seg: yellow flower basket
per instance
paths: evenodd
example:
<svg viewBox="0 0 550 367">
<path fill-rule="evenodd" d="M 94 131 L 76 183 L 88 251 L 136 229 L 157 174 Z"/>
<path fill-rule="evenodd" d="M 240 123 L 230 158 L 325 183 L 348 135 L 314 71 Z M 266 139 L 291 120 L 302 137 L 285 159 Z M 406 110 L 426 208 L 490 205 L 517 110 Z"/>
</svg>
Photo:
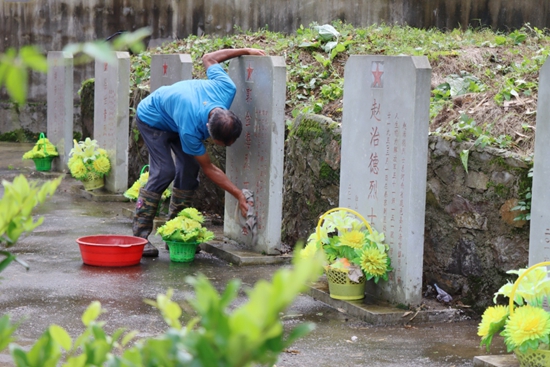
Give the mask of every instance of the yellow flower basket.
<svg viewBox="0 0 550 367">
<path fill-rule="evenodd" d="M 342 300 L 356 300 L 363 299 L 365 295 L 365 285 L 366 283 L 364 275 L 360 277 L 358 282 L 354 282 L 350 280 L 346 272 L 338 269 L 332 269 L 328 266 L 325 270 L 329 287 L 330 298 Z M 324 213 L 320 218 L 317 225 L 316 232 L 318 241 L 322 240 L 320 231 L 322 223 L 327 215 L 333 212 L 342 210 L 353 214 L 362 220 L 370 234 L 372 234 L 372 228 L 362 215 L 352 209 L 340 207 L 331 209 Z"/>
<path fill-rule="evenodd" d="M 520 364 L 520 367 L 550 367 L 550 350 L 540 350 L 542 349 L 535 350 L 529 349 L 526 353 L 522 353 L 516 350 L 514 352 Z M 512 288 L 509 299 L 509 304 L 510 316 L 512 316 L 514 312 L 514 304 L 515 294 L 519 286 L 520 281 L 530 272 L 536 268 L 542 266 L 550 266 L 550 261 L 549 261 L 536 264 L 530 267 L 524 272 L 518 278 L 515 282 Z"/>
</svg>

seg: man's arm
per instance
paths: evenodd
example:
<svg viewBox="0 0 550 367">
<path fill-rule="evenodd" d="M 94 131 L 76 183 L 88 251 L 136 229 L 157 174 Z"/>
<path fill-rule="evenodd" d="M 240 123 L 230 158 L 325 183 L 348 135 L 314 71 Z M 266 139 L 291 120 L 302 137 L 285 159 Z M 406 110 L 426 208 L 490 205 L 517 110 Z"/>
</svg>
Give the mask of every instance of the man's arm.
<svg viewBox="0 0 550 367">
<path fill-rule="evenodd" d="M 215 184 L 232 195 L 238 200 L 238 204 L 242 214 L 245 219 L 247 214 L 248 208 L 248 204 L 244 195 L 240 189 L 229 180 L 225 173 L 211 162 L 207 152 L 200 156 L 195 156 L 195 158 L 200 165 L 202 169 L 206 176 L 210 178 Z"/>
<path fill-rule="evenodd" d="M 202 58 L 203 64 L 206 70 L 211 66 L 215 64 L 220 63 L 233 58 L 245 55 L 265 56 L 265 52 L 263 50 L 251 48 L 242 48 L 240 49 L 224 49 L 205 54 Z"/>
</svg>

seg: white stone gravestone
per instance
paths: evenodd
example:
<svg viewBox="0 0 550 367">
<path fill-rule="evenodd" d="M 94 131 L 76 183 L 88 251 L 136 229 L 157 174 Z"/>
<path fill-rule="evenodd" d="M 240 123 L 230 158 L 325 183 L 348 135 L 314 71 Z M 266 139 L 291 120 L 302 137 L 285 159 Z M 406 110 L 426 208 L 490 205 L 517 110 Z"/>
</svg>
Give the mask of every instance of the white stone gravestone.
<svg viewBox="0 0 550 367">
<path fill-rule="evenodd" d="M 192 79 L 193 66 L 190 54 L 157 54 L 152 56 L 151 63 L 151 69 L 150 90 L 152 92 L 162 86 L 170 85 L 180 81 Z"/>
<path fill-rule="evenodd" d="M 550 145 L 548 142 L 550 138 L 550 60 L 547 60 L 540 71 L 535 138 L 533 180 L 532 189 L 530 235 L 529 246 L 529 266 L 545 261 L 550 261 L 550 194 L 548 191 L 548 182 L 550 179 Z"/>
<path fill-rule="evenodd" d="M 237 86 L 237 92 L 231 108 L 239 117 L 244 125 L 241 136 L 231 147 L 227 148 L 226 159 L 226 173 L 230 180 L 240 188 L 244 188 L 253 191 L 258 222 L 257 240 L 253 244 L 252 234 L 245 231 L 239 220 L 240 212 L 237 212 L 237 200 L 226 192 L 225 200 L 224 235 L 232 240 L 245 245 L 253 251 L 270 255 L 280 253 L 275 249 L 280 246 L 282 214 L 282 190 L 285 128 L 284 119 L 284 111 L 286 92 L 286 67 L 283 57 L 242 56 L 231 60 L 228 73 Z"/>
<path fill-rule="evenodd" d="M 48 66 L 47 83 L 47 131 L 46 135 L 50 142 L 55 145 L 59 154 L 59 158 L 52 160 L 52 170 L 60 172 L 67 169 L 68 155 L 73 146 L 73 113 L 74 109 L 73 98 L 73 58 L 72 54 L 61 51 L 49 51 L 47 55 Z"/>
<path fill-rule="evenodd" d="M 427 57 L 389 56 L 351 56 L 346 63 L 343 108 L 341 173 L 339 206 L 354 209 L 363 215 L 376 230 L 385 234 L 386 242 L 390 247 L 390 258 L 394 269 L 388 282 L 381 281 L 374 291 L 378 297 L 395 302 L 417 305 L 421 302 L 425 206 L 431 69 Z"/>
<path fill-rule="evenodd" d="M 106 176 L 105 187 L 111 193 L 122 193 L 128 188 L 128 148 L 129 126 L 129 91 L 130 61 L 128 52 L 114 52 L 116 62 L 110 63 L 96 60 L 95 67 L 94 122 L 94 137 L 98 142 L 99 146 L 108 152 L 111 164 L 111 172 Z"/>
</svg>

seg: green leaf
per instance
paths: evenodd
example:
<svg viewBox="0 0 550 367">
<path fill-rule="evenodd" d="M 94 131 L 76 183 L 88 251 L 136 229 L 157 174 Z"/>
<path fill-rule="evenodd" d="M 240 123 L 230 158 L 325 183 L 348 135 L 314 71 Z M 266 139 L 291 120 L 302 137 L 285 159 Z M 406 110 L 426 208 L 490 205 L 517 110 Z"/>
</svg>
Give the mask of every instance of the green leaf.
<svg viewBox="0 0 550 367">
<path fill-rule="evenodd" d="M 104 62 L 111 63 L 115 63 L 116 59 L 109 44 L 104 42 L 88 42 L 83 45 L 82 50 L 85 54 L 97 60 Z"/>
<path fill-rule="evenodd" d="M 62 348 L 68 351 L 72 348 L 72 340 L 71 338 L 65 329 L 57 325 L 54 324 L 50 325 L 49 330 L 51 336 L 53 340 L 59 344 Z"/>
<path fill-rule="evenodd" d="M 88 307 L 82 316 L 82 321 L 85 326 L 89 326 L 91 322 L 95 321 L 101 313 L 101 306 L 100 302 L 96 301 L 93 301 Z"/>
<path fill-rule="evenodd" d="M 7 251 L 0 251 L 0 255 L 3 255 L 7 257 L 1 261 L 0 264 L 0 272 L 1 272 L 12 262 L 16 259 L 15 255 Z"/>
<path fill-rule="evenodd" d="M 139 334 L 139 331 L 134 330 L 129 332 L 123 337 L 123 338 L 121 342 L 122 346 L 125 346 L 133 339 Z"/>
<path fill-rule="evenodd" d="M 466 172 L 467 174 L 468 172 L 468 164 L 469 150 L 463 150 L 460 154 L 461 161 L 463 165 Z"/>
<path fill-rule="evenodd" d="M 6 348 L 14 339 L 12 336 L 17 328 L 18 327 L 10 322 L 10 315 L 5 315 L 0 318 L 0 351 Z"/>
<path fill-rule="evenodd" d="M 20 49 L 20 56 L 25 65 L 26 65 L 33 70 L 44 73 L 48 72 L 48 66 L 46 57 L 41 53 L 39 51 L 36 47 L 32 46 L 25 46 Z"/>
<path fill-rule="evenodd" d="M 13 66 L 7 70 L 7 74 L 5 80 L 5 85 L 9 95 L 16 103 L 20 104 L 24 104 L 26 100 L 27 90 L 28 86 L 27 85 L 28 76 L 26 70 L 21 66 Z"/>
</svg>

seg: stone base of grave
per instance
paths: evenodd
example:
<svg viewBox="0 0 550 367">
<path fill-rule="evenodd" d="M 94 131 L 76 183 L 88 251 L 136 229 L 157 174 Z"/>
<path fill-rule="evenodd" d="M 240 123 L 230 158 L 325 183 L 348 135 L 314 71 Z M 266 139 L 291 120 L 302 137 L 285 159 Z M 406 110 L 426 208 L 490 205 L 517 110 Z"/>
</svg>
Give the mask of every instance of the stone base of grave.
<svg viewBox="0 0 550 367">
<path fill-rule="evenodd" d="M 108 192 L 105 188 L 102 188 L 90 191 L 85 190 L 82 183 L 79 182 L 71 187 L 72 194 L 92 201 L 101 202 L 127 202 L 130 200 L 121 194 L 116 194 Z"/>
<path fill-rule="evenodd" d="M 224 239 L 223 241 L 212 241 L 201 245 L 201 249 L 229 263 L 236 265 L 252 265 L 285 264 L 290 264 L 292 257 L 291 255 L 267 255 L 240 248 L 235 242 Z"/>
<path fill-rule="evenodd" d="M 327 281 L 325 275 L 315 283 L 310 286 L 307 293 L 315 299 L 351 316 L 356 317 L 370 324 L 379 326 L 386 325 L 411 325 L 423 323 L 440 323 L 461 321 L 462 315 L 461 311 L 457 309 L 447 308 L 442 307 L 439 309 L 423 309 L 416 311 L 409 311 L 398 308 L 388 303 L 379 300 L 367 294 L 365 298 L 361 300 L 351 301 L 346 301 L 334 299 L 330 297 Z"/>
<path fill-rule="evenodd" d="M 519 362 L 513 354 L 508 354 L 506 355 L 496 355 L 478 356 L 474 357 L 473 362 L 473 367 L 519 367 Z"/>
</svg>

